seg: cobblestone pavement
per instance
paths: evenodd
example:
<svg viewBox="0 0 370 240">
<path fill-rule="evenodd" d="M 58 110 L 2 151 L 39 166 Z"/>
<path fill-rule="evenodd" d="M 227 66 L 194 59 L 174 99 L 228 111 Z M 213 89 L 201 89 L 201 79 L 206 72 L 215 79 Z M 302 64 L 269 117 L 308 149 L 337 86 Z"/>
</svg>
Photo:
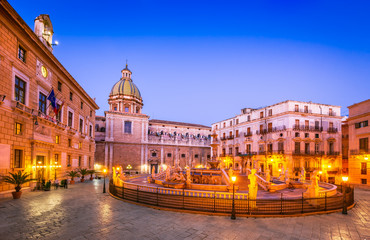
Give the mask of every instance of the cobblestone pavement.
<svg viewBox="0 0 370 240">
<path fill-rule="evenodd" d="M 338 213 L 301 217 L 267 218 L 244 218 L 238 217 L 233 221 L 227 216 L 212 216 L 159 210 L 127 203 L 113 198 L 107 194 L 102 194 L 102 180 L 95 180 L 91 182 L 80 183 L 72 186 L 68 189 L 53 190 L 49 192 L 35 192 L 25 193 L 20 200 L 4 199 L 0 201 L 0 239 L 130 239 L 245 239 L 357 239 L 361 240 L 366 239 L 370 240 L 370 191 L 362 190 L 356 190 L 355 197 L 358 205 L 346 215 Z"/>
</svg>

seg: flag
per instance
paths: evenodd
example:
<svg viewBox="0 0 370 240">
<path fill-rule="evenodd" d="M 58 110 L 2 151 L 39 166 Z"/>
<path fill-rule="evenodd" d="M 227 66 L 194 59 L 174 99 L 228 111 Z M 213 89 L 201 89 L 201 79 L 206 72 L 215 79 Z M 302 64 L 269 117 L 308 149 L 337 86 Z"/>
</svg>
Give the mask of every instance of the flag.
<svg viewBox="0 0 370 240">
<path fill-rule="evenodd" d="M 56 115 L 58 110 L 57 109 L 56 98 L 54 92 L 54 90 L 52 89 L 47 98 L 50 102 L 53 109 L 55 113 Z"/>
<path fill-rule="evenodd" d="M 63 106 L 65 101 L 63 100 L 61 104 L 60 103 L 59 108 L 57 105 L 57 109 L 55 113 L 57 116 L 61 110 Z"/>
</svg>

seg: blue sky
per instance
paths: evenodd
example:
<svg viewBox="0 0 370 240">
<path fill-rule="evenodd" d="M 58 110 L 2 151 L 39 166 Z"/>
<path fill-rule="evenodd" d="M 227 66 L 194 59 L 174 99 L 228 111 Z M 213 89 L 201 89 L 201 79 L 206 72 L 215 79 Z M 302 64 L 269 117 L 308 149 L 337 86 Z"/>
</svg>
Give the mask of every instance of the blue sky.
<svg viewBox="0 0 370 240">
<path fill-rule="evenodd" d="M 342 113 L 348 114 L 347 106 L 368 99 L 370 87 L 370 1 L 364 1 L 278 1 L 274 0 L 246 1 L 105 1 L 103 6 L 102 1 L 29 1 L 11 0 L 10 3 L 25 21 L 33 28 L 33 20 L 40 14 L 49 14 L 55 31 L 54 38 L 61 43 L 53 50 L 57 58 L 97 102 L 101 109 L 96 114 L 103 115 L 108 108 L 107 99 L 112 86 L 119 80 L 121 70 L 128 58 L 129 67 L 133 72 L 133 80 L 140 90 L 144 101 L 144 112 L 153 118 L 204 124 L 208 125 L 240 113 L 240 108 L 265 106 L 289 99 L 322 103 L 342 106 Z"/>
</svg>

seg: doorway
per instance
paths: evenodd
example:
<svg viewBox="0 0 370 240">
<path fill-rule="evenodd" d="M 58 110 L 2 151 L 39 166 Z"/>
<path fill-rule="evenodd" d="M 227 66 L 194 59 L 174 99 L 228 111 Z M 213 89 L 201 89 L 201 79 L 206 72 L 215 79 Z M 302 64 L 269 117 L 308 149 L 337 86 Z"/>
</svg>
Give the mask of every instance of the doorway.
<svg viewBox="0 0 370 240">
<path fill-rule="evenodd" d="M 153 168 L 154 166 L 154 170 L 155 172 L 153 173 L 158 173 L 158 164 L 151 164 L 150 171 L 151 175 L 152 174 Z"/>
</svg>

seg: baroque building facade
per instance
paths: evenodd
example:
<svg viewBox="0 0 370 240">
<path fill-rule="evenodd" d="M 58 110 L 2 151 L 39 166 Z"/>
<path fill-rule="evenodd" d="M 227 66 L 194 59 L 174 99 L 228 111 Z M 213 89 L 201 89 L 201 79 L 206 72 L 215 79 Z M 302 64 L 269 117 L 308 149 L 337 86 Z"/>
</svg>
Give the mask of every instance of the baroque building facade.
<svg viewBox="0 0 370 240">
<path fill-rule="evenodd" d="M 278 176 L 284 169 L 289 170 L 290 176 L 298 176 L 303 166 L 306 172 L 306 178 L 309 179 L 311 173 L 316 169 L 324 172 L 323 178 L 331 182 L 335 182 L 342 170 L 341 155 L 341 108 L 337 106 L 289 100 L 258 109 L 246 108 L 242 109 L 240 115 L 212 124 L 212 129 L 217 135 L 213 142 L 217 148 L 212 152 L 228 167 L 233 167 L 244 172 L 249 161 L 249 165 L 264 172 L 268 170 L 272 176 Z"/>
<path fill-rule="evenodd" d="M 0 1 L 0 138 L 0 174 L 3 176 L 19 170 L 24 170 L 32 173 L 32 177 L 40 181 L 63 177 L 66 171 L 79 167 L 93 168 L 94 164 L 95 140 L 94 136 L 95 112 L 98 107 L 94 101 L 63 66 L 53 54 L 53 27 L 48 15 L 40 15 L 35 20 L 34 31 L 28 26 L 7 1 Z M 12 190 L 14 186 L 0 182 L 0 190 L 4 195 L 7 190 Z M 56 108 L 52 107 L 48 98 L 53 89 Z"/>
<path fill-rule="evenodd" d="M 349 182 L 353 184 L 360 185 L 370 185 L 370 153 L 369 149 L 370 129 L 369 123 L 370 121 L 370 99 L 354 104 L 348 107 L 349 111 L 349 115 L 347 120 L 348 126 L 348 160 Z"/>
<path fill-rule="evenodd" d="M 198 165 L 206 165 L 210 157 L 210 138 L 211 128 L 203 125 L 152 119 L 149 119 L 149 116 L 142 113 L 143 101 L 140 91 L 133 82 L 131 77 L 132 73 L 127 66 L 121 72 L 122 76 L 120 80 L 113 86 L 108 98 L 109 110 L 105 112 L 105 116 L 96 116 L 96 169 L 100 171 L 100 168 L 105 167 L 111 171 L 113 166 L 122 166 L 126 172 L 145 173 L 152 173 L 153 167 L 157 173 L 161 167 L 166 165 L 183 167 L 187 166 L 194 167 Z"/>
</svg>

